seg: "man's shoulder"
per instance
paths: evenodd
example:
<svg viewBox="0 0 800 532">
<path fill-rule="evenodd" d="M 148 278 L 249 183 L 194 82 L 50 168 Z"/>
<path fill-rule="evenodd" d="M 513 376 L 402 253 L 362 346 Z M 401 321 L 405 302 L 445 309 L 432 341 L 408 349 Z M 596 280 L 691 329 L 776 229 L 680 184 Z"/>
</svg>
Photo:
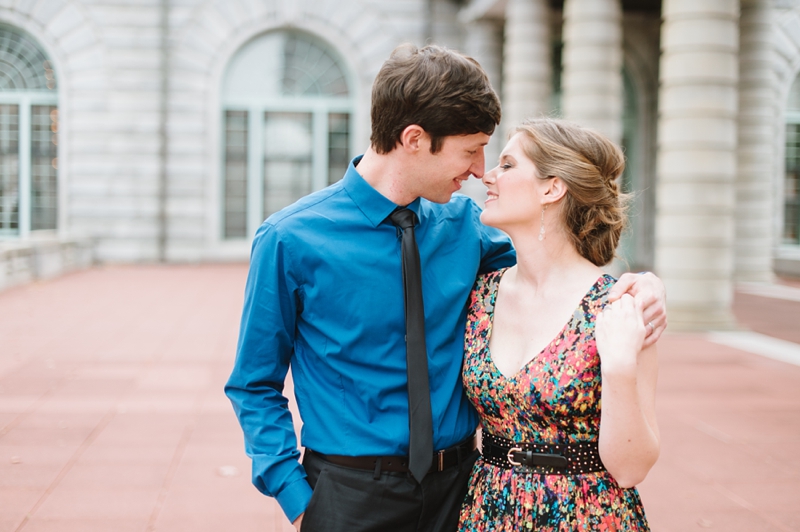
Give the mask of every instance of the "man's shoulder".
<svg viewBox="0 0 800 532">
<path fill-rule="evenodd" d="M 312 219 L 317 219 L 322 215 L 327 217 L 335 213 L 340 206 L 336 204 L 346 193 L 340 181 L 321 190 L 312 193 L 299 199 L 288 206 L 274 213 L 267 218 L 265 223 L 277 229 L 290 229 L 304 226 Z"/>
</svg>

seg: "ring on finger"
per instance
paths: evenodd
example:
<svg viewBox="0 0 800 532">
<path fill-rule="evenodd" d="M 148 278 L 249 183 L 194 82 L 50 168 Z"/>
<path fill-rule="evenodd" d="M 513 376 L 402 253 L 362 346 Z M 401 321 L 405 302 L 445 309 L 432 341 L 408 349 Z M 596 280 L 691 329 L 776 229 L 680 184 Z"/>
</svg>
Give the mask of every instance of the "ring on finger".
<svg viewBox="0 0 800 532">
<path fill-rule="evenodd" d="M 651 320 L 648 324 L 648 325 L 650 328 L 650 334 L 653 334 L 655 329 L 653 324 Z"/>
</svg>

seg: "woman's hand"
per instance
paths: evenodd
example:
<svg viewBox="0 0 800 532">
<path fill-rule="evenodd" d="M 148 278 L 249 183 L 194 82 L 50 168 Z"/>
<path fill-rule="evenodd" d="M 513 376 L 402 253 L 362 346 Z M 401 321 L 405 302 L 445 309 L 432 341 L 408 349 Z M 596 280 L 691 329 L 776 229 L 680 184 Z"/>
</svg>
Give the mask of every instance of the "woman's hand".
<svg viewBox="0 0 800 532">
<path fill-rule="evenodd" d="M 667 326 L 666 305 L 666 291 L 663 282 L 652 273 L 647 272 L 640 274 L 624 273 L 608 293 L 609 303 L 619 300 L 624 293 L 631 294 L 643 309 L 643 322 L 646 328 L 644 347 L 648 347 L 656 343 Z"/>
<path fill-rule="evenodd" d="M 646 327 L 643 320 L 643 314 L 641 304 L 630 295 L 626 293 L 620 299 L 606 305 L 603 311 L 596 317 L 596 344 L 603 372 L 622 372 L 635 374 L 638 354 L 642 350 L 646 334 Z"/>
</svg>

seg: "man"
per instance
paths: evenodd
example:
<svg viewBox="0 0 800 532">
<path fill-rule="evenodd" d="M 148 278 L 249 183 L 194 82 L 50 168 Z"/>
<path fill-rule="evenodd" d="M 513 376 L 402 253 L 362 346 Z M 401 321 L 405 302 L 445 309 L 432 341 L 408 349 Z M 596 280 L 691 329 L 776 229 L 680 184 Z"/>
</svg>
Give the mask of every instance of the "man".
<svg viewBox="0 0 800 532">
<path fill-rule="evenodd" d="M 476 61 L 440 47 L 398 46 L 378 74 L 372 92 L 372 144 L 363 157 L 355 158 L 341 181 L 303 199 L 270 217 L 260 228 L 254 240 L 236 362 L 226 389 L 244 430 L 247 454 L 253 459 L 253 482 L 260 491 L 276 498 L 290 521 L 305 531 L 454 531 L 472 464 L 478 456 L 473 438 L 478 418 L 462 392 L 460 374 L 467 298 L 477 274 L 512 265 L 516 259 L 507 236 L 479 223 L 480 209 L 466 196 L 451 197 L 471 175 L 481 179 L 485 166 L 483 150 L 500 119 L 500 105 L 486 75 Z M 665 326 L 662 284 L 652 274 L 620 280 L 620 292 L 633 285 L 632 293 L 647 300 L 652 342 Z M 290 365 L 303 426 L 302 443 L 306 449 L 302 466 L 282 385 Z"/>
</svg>

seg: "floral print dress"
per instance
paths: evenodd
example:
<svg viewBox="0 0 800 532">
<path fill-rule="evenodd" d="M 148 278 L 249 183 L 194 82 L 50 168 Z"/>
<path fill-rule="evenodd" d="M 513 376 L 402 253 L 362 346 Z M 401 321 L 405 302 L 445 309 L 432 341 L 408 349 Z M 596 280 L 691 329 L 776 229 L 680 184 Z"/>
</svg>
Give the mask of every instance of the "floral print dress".
<svg viewBox="0 0 800 532">
<path fill-rule="evenodd" d="M 605 305 L 607 293 L 616 280 L 608 275 L 601 276 L 584 297 L 570 320 L 555 339 L 512 377 L 505 377 L 493 363 L 489 348 L 495 302 L 499 283 L 505 269 L 480 276 L 471 295 L 467 323 L 463 377 L 465 392 L 480 414 L 482 430 L 516 442 L 533 442 L 549 444 L 595 441 L 599 438 L 601 377 L 599 360 L 594 339 L 595 314 Z M 460 514 L 459 531 L 492 532 L 532 531 L 551 532 L 596 531 L 649 531 L 637 489 L 621 489 L 611 475 L 605 471 L 583 474 L 557 475 L 496 467 L 479 458 L 472 472 L 467 495 Z"/>
</svg>

